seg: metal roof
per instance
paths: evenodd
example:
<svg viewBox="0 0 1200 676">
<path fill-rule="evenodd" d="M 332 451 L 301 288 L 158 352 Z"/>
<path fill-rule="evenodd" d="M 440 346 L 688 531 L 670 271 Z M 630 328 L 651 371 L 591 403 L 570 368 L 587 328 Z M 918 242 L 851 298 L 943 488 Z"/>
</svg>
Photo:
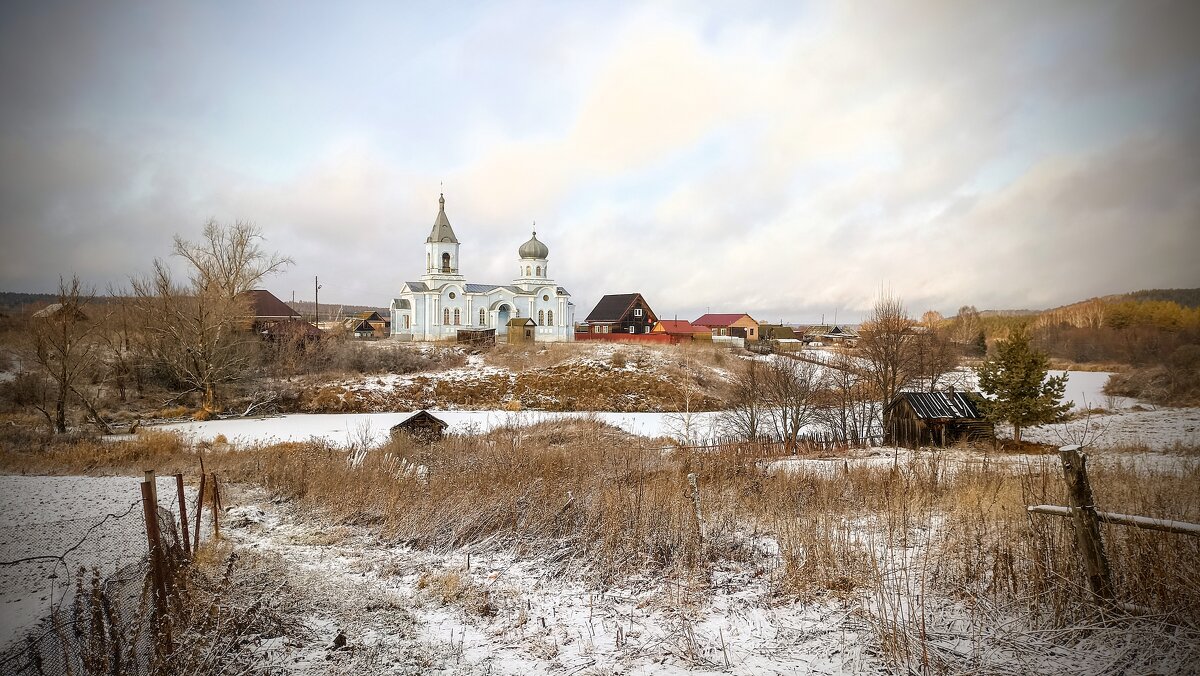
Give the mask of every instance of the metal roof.
<svg viewBox="0 0 1200 676">
<path fill-rule="evenodd" d="M 740 320 L 744 317 L 753 320 L 751 316 L 745 313 L 708 313 L 691 322 L 694 325 L 713 327 L 728 327 Z"/>
<path fill-rule="evenodd" d="M 427 242 L 440 242 L 459 243 L 452 229 L 445 211 L 445 202 L 444 195 L 439 195 L 439 211 L 437 215 L 430 235 L 427 239 Z"/>
<path fill-rule="evenodd" d="M 405 283 L 408 287 L 410 291 L 415 292 L 424 292 L 429 290 L 428 286 L 423 282 L 409 281 Z"/>
<path fill-rule="evenodd" d="M 974 393 L 958 392 L 900 392 L 889 405 L 888 409 L 894 408 L 901 400 L 908 401 L 918 419 L 943 419 L 947 418 L 964 419 L 980 419 L 984 417 L 975 404 L 972 395 L 980 396 Z"/>
</svg>

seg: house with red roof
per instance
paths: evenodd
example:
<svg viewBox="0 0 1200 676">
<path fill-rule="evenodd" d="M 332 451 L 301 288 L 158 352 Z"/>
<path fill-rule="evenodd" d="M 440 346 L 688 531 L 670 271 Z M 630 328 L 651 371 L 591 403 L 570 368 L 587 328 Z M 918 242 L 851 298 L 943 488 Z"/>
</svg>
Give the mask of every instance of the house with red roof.
<svg viewBox="0 0 1200 676">
<path fill-rule="evenodd" d="M 708 313 L 691 322 L 695 326 L 703 327 L 709 330 L 712 337 L 740 337 L 752 342 L 759 340 L 758 329 L 759 323 L 747 313 Z"/>
</svg>

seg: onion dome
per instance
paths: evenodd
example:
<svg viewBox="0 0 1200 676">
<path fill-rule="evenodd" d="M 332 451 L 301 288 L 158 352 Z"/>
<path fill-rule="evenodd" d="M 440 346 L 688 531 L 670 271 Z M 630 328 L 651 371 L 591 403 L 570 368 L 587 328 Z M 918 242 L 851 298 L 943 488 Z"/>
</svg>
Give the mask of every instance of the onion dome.
<svg viewBox="0 0 1200 676">
<path fill-rule="evenodd" d="M 520 246 L 519 251 L 520 258 L 525 259 L 547 259 L 549 252 L 548 247 L 536 238 L 536 231 L 534 231 L 531 239 Z"/>
</svg>

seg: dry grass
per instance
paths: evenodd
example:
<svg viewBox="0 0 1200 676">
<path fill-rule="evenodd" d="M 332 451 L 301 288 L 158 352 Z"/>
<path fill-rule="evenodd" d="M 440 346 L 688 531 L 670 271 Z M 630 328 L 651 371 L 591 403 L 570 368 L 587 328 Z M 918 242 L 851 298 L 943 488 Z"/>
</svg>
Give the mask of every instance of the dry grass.
<svg viewBox="0 0 1200 676">
<path fill-rule="evenodd" d="M 1058 457 L 971 459 L 930 454 L 882 465 L 836 463 L 835 471 L 773 470 L 735 446 L 704 454 L 639 447 L 640 441 L 594 421 L 578 421 L 496 431 L 423 446 L 403 438 L 352 461 L 345 451 L 315 443 L 278 444 L 207 456 L 207 463 L 227 480 L 257 483 L 330 521 L 333 526 L 366 526 L 389 540 L 431 550 L 506 550 L 549 561 L 560 574 L 587 578 L 602 586 L 634 574 L 655 573 L 703 583 L 713 561 L 740 562 L 769 576 L 779 596 L 807 601 L 825 598 L 860 603 L 883 648 L 897 663 L 950 671 L 963 658 L 937 652 L 924 624 L 932 598 L 954 605 L 975 641 L 989 640 L 1001 627 L 1063 631 L 1038 645 L 1084 640 L 1081 628 L 1130 622 L 1101 616 L 1085 587 L 1069 520 L 1026 513 L 1028 504 L 1066 504 Z M 1196 636 L 1200 628 L 1200 539 L 1105 525 L 1103 531 L 1120 601 L 1149 608 L 1154 616 L 1136 622 L 1160 622 L 1180 636 Z M 1200 522 L 1200 463 L 1183 457 L 1172 470 L 1152 470 L 1117 453 L 1089 469 L 1100 509 Z M 195 450 L 161 438 L 113 451 L 86 442 L 38 456 L 40 462 L 62 463 L 71 469 L 142 468 L 148 461 L 194 465 Z M 422 583 L 432 597 L 484 613 L 488 603 L 451 571 L 431 572 Z M 1193 644 L 1180 640 L 1165 647 L 1175 659 L 1200 658 Z M 686 478 L 693 472 L 699 476 L 701 537 Z M 774 542 L 779 555 L 764 555 L 762 540 Z"/>
</svg>

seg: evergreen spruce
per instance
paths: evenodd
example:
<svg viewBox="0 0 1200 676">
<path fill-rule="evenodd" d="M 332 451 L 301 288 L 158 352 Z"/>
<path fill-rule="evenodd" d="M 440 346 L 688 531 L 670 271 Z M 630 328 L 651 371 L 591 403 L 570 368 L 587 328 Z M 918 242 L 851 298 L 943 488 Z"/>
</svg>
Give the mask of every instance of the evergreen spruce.
<svg viewBox="0 0 1200 676">
<path fill-rule="evenodd" d="M 1013 425 L 1015 442 L 1020 443 L 1022 428 L 1058 421 L 1072 408 L 1072 402 L 1062 402 L 1068 375 L 1048 377 L 1048 355 L 1032 348 L 1025 331 L 1015 331 L 1008 339 L 997 343 L 995 354 L 987 359 L 977 370 L 980 389 L 990 397 L 981 401 L 981 407 L 989 419 L 998 422 L 1008 422 Z"/>
</svg>

